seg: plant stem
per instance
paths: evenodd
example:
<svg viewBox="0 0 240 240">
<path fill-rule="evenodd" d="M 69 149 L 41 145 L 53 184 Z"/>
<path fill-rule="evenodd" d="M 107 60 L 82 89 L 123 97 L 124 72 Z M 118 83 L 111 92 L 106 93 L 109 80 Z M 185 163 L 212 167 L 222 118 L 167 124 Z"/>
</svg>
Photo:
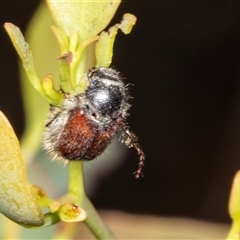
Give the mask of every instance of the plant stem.
<svg viewBox="0 0 240 240">
<path fill-rule="evenodd" d="M 83 169 L 83 162 L 81 161 L 73 161 L 69 163 L 69 191 L 68 189 L 69 194 L 73 195 L 76 201 L 75 204 L 77 205 L 81 205 L 81 203 L 85 194 L 84 188 Z"/>
<path fill-rule="evenodd" d="M 87 213 L 87 219 L 84 221 L 86 225 L 96 238 L 96 239 L 103 240 L 110 239 L 112 240 L 117 239 L 106 225 L 104 221 L 102 220 L 97 211 L 87 197 L 85 196 L 84 200 L 83 198 L 82 206 Z"/>
<path fill-rule="evenodd" d="M 85 194 L 84 188 L 83 169 L 83 162 L 81 161 L 74 161 L 76 162 L 71 162 L 69 165 L 69 194 L 73 195 L 76 200 L 76 204 L 82 207 L 87 213 L 87 218 L 84 222 L 89 229 L 97 239 L 101 240 L 112 239 L 110 240 L 116 239 L 99 215 L 94 207 Z"/>
</svg>

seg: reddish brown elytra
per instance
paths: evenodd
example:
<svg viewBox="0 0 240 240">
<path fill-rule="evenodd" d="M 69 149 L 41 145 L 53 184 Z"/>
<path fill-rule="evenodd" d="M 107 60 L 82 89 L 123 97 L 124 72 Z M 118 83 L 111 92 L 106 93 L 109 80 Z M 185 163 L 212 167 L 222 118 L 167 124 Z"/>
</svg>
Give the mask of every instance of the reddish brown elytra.
<svg viewBox="0 0 240 240">
<path fill-rule="evenodd" d="M 115 135 L 117 129 L 121 123 L 121 120 L 101 127 L 96 123 L 90 120 L 88 116 L 78 107 L 74 108 L 76 109 L 71 110 L 68 120 L 60 136 L 57 148 L 58 148 L 60 152 L 63 157 L 69 160 L 74 160 L 78 159 L 91 160 L 104 151 L 104 150 L 109 143 L 113 135 Z"/>
</svg>

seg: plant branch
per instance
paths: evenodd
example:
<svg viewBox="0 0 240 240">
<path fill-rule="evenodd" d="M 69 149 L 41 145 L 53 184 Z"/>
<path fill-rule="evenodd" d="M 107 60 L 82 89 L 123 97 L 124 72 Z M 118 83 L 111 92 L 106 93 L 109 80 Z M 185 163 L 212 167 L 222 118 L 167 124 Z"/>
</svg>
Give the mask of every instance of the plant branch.
<svg viewBox="0 0 240 240">
<path fill-rule="evenodd" d="M 96 239 L 103 240 L 109 239 L 113 240 L 116 239 L 116 238 L 99 215 L 97 211 L 87 197 L 84 197 L 82 204 L 82 206 L 85 210 L 87 213 L 87 217 L 85 221 L 84 222 L 86 225 L 96 238 Z"/>
</svg>

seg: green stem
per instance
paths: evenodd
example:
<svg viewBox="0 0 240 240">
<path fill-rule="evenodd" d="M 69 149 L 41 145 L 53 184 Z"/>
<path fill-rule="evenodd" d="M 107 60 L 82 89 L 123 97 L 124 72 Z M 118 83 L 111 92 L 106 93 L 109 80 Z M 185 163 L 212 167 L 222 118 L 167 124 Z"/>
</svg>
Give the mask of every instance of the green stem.
<svg viewBox="0 0 240 240">
<path fill-rule="evenodd" d="M 83 171 L 83 162 L 81 161 L 71 161 L 69 164 L 69 191 L 68 191 L 70 195 L 74 196 L 76 206 L 77 205 L 81 205 L 82 200 L 85 194 L 84 188 Z"/>
<path fill-rule="evenodd" d="M 113 240 L 116 239 L 116 238 L 99 215 L 97 211 L 87 197 L 86 196 L 83 200 L 82 205 L 83 209 L 87 212 L 87 219 L 84 221 L 86 225 L 96 238 L 96 239 L 103 240 L 109 239 Z"/>
<path fill-rule="evenodd" d="M 87 219 L 84 221 L 86 225 L 96 238 L 100 240 L 113 239 L 111 240 L 116 239 L 108 228 L 105 223 L 101 218 L 94 207 L 85 194 L 84 188 L 83 171 L 83 162 L 81 161 L 73 161 L 75 162 L 70 162 L 69 167 L 69 194 L 73 196 L 76 201 L 75 205 L 80 205 L 87 213 Z"/>
</svg>

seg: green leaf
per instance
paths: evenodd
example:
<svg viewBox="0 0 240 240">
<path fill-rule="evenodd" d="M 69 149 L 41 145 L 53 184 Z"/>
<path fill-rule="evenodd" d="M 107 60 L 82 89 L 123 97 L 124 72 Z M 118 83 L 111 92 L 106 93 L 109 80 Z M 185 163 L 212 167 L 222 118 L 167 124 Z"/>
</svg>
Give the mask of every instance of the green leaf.
<svg viewBox="0 0 240 240">
<path fill-rule="evenodd" d="M 117 24 L 109 29 L 107 33 L 106 31 L 101 32 L 100 37 L 97 43 L 96 44 L 96 50 L 95 48 L 96 56 L 96 67 L 109 67 L 112 61 L 113 51 L 114 42 L 119 28 L 120 29 L 121 29 L 123 33 L 128 34 L 130 33 L 137 20 L 135 16 L 131 14 L 123 14 L 123 19 L 120 24 Z"/>
<path fill-rule="evenodd" d="M 239 170 L 234 177 L 233 184 L 232 182 L 232 187 L 229 202 L 229 212 L 231 217 L 233 221 L 230 230 L 226 239 L 229 240 L 239 239 L 240 227 L 240 170 Z"/>
<path fill-rule="evenodd" d="M 35 13 L 29 24 L 28 28 L 26 32 L 26 38 L 34 53 L 35 70 L 40 78 L 43 79 L 46 75 L 50 73 L 56 80 L 58 76 L 56 57 L 60 55 L 59 51 L 59 47 L 57 42 L 53 33 L 49 27 L 54 24 L 49 12 L 45 3 L 43 2 L 39 7 Z M 24 158 L 25 161 L 30 162 L 33 158 L 39 148 L 40 143 L 46 117 L 49 110 L 49 104 L 44 100 L 45 99 L 34 90 L 23 68 L 21 68 L 21 79 L 22 93 L 24 104 L 26 126 L 23 137 L 21 139 L 21 145 Z M 43 36 L 40 42 L 39 40 L 39 36 Z"/>
<path fill-rule="evenodd" d="M 19 28 L 14 25 L 11 23 L 5 23 L 4 26 L 11 40 L 21 59 L 23 63 L 24 68 L 29 79 L 32 85 L 38 92 L 40 94 L 50 103 L 53 104 L 59 104 L 63 99 L 63 94 L 57 92 L 53 95 L 49 94 L 51 93 L 46 93 L 46 89 L 43 89 L 42 84 L 37 75 L 35 68 L 32 50 L 30 48 L 28 44 L 25 40 Z"/>
<path fill-rule="evenodd" d="M 229 203 L 229 209 L 230 215 L 232 219 L 237 220 L 240 222 L 240 169 L 236 174 L 234 178 L 234 180 L 232 186 L 230 198 Z"/>
<path fill-rule="evenodd" d="M 20 148 L 18 140 L 10 124 L 7 119 L 1 111 L 0 113 L 0 146 L 1 150 L 0 161 L 0 167 L 1 171 L 0 176 L 0 212 L 10 219 L 20 224 L 34 226 L 40 226 L 44 224 L 44 218 L 42 214 L 41 210 L 31 189 L 31 185 L 28 181 L 24 164 L 22 157 Z"/>
<path fill-rule="evenodd" d="M 33 58 L 33 54 L 28 44 L 26 43 L 24 38 L 19 28 L 14 25 L 11 23 L 5 23 L 4 26 L 16 50 L 23 63 L 23 65 L 32 84 L 35 89 L 39 92 L 41 92 L 42 88 L 41 83 L 37 76 L 35 69 Z"/>
<path fill-rule="evenodd" d="M 109 23 L 114 15 L 121 1 L 117 0 L 81 0 L 73 1 L 75 0 L 64 0 L 66 1 L 58 0 L 47 0 L 50 9 L 53 17 L 58 27 L 62 29 L 66 34 L 69 38 L 75 30 L 79 33 L 81 40 L 83 40 L 87 38 L 95 35 L 102 31 Z"/>
</svg>

